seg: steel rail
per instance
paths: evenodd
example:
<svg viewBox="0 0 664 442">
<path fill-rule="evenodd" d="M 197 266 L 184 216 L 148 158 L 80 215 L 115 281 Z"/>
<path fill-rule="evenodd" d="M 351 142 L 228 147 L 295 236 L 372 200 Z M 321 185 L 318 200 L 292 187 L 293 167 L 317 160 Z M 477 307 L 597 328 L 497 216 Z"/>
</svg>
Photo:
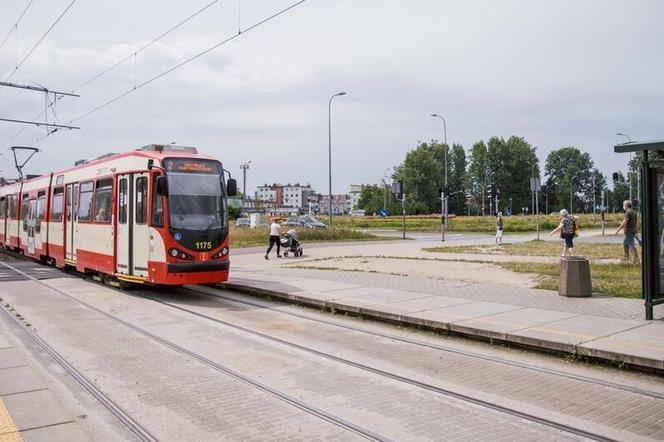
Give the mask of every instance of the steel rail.
<svg viewBox="0 0 664 442">
<path fill-rule="evenodd" d="M 613 439 L 584 430 L 501 405 L 419 381 L 356 362 L 318 350 L 275 337 L 246 327 L 201 313 L 173 303 L 132 291 L 125 291 L 135 296 L 152 301 L 215 323 L 283 345 L 368 372 L 429 391 L 511 416 L 523 419 L 572 434 L 598 441 L 615 441 Z"/>
<path fill-rule="evenodd" d="M 17 317 L 9 312 L 6 308 L 1 308 L 2 312 L 20 328 L 47 354 L 89 393 L 139 440 L 147 442 L 154 442 L 159 440 L 132 417 L 121 407 L 94 385 L 95 384 L 74 367 L 59 353 Z"/>
<path fill-rule="evenodd" d="M 65 297 L 110 319 L 177 352 L 187 356 L 213 369 L 252 386 L 288 404 L 330 423 L 370 440 L 379 441 L 390 441 L 390 439 L 378 433 L 363 427 L 348 420 L 328 412 L 249 377 L 229 367 L 214 361 L 155 334 L 106 312 L 36 278 L 0 260 L 0 264 L 60 295 Z M 61 359 L 75 371 L 75 369 L 62 358 Z"/>
<path fill-rule="evenodd" d="M 575 374 L 531 364 L 514 361 L 496 356 L 490 356 L 466 350 L 461 350 L 446 346 L 403 337 L 387 333 L 383 333 L 356 326 L 345 324 L 335 321 L 318 318 L 309 315 L 285 311 L 258 303 L 217 294 L 213 294 L 192 286 L 187 286 L 186 289 L 209 297 L 223 299 L 229 301 L 252 306 L 289 316 L 305 319 L 310 321 L 374 336 L 441 351 L 509 366 L 538 372 L 587 383 L 611 388 L 657 399 L 664 399 L 664 394 L 631 386 L 582 375 Z M 284 301 L 277 300 L 287 305 Z M 212 289 L 222 291 L 224 289 Z"/>
</svg>

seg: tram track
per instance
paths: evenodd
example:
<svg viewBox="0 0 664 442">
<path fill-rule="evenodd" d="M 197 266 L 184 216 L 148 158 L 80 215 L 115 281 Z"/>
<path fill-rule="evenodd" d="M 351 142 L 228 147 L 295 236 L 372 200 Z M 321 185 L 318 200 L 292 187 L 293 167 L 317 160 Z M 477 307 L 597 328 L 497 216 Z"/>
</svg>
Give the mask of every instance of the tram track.
<svg viewBox="0 0 664 442">
<path fill-rule="evenodd" d="M 353 361 L 276 337 L 227 321 L 204 314 L 171 302 L 166 301 L 131 290 L 128 290 L 130 294 L 195 316 L 248 334 L 320 357 L 383 377 L 413 386 L 431 392 L 518 418 L 589 439 L 599 441 L 614 441 L 614 439 L 588 431 L 498 404 L 410 378 Z M 188 287 L 183 290 L 200 293 Z"/>
<path fill-rule="evenodd" d="M 108 287 L 121 293 L 128 293 L 227 327 L 339 363 L 467 403 L 475 405 L 592 440 L 607 441 L 614 439 L 575 427 L 453 391 L 353 361 L 260 332 L 249 328 L 189 309 L 180 305 L 138 292 L 134 290 L 129 291 Z M 476 358 L 616 389 L 657 399 L 664 398 L 661 394 L 629 386 L 584 376 L 576 375 L 530 364 L 526 364 L 481 354 L 374 331 L 359 327 L 313 317 L 309 315 L 283 311 L 253 302 L 207 292 L 222 290 L 215 288 L 190 286 L 180 289 L 208 297 L 251 306 L 277 313 L 369 335 L 456 354 L 463 356 Z M 300 409 L 371 440 L 388 440 L 381 435 L 331 414 L 250 378 L 230 368 L 202 356 L 133 324 L 123 320 L 72 296 L 5 263 L 1 264 L 30 279 L 147 337 L 159 343 L 236 379 L 245 382 Z"/>
<path fill-rule="evenodd" d="M 533 364 L 524 363 L 495 356 L 486 355 L 466 350 L 458 349 L 438 344 L 430 343 L 410 338 L 374 331 L 361 327 L 323 319 L 304 314 L 289 312 L 263 305 L 259 303 L 218 294 L 214 294 L 195 286 L 187 286 L 185 289 L 204 296 L 215 298 L 263 309 L 276 313 L 334 327 L 364 334 L 375 337 L 388 339 L 417 346 L 485 361 L 532 371 L 586 383 L 610 388 L 657 399 L 664 399 L 664 394 L 640 388 L 600 379 L 566 372 Z M 211 290 L 222 292 L 224 289 L 212 288 Z"/>
<path fill-rule="evenodd" d="M 378 441 L 389 441 L 390 439 L 380 434 L 339 416 L 335 415 L 295 397 L 249 377 L 236 370 L 212 360 L 138 326 L 115 316 L 77 298 L 4 262 L 0 261 L 1 265 L 34 282 L 89 309 L 146 337 L 168 348 L 207 366 L 232 378 L 247 384 L 322 420 L 369 440 Z M 70 374 L 141 441 L 156 441 L 157 439 L 131 417 L 118 405 L 102 392 L 88 379 L 77 370 L 63 357 L 33 331 L 3 308 L 4 313 L 28 332 L 30 336 Z"/>
<path fill-rule="evenodd" d="M 112 415 L 140 441 L 149 442 L 154 442 L 159 440 L 137 421 L 119 405 L 108 396 L 95 386 L 95 384 L 72 365 L 58 352 L 17 316 L 11 313 L 5 308 L 0 308 L 4 315 L 20 329 L 41 349 L 47 354 L 69 375 L 80 385 Z M 7 266 L 7 264 L 0 262 L 1 265 Z M 12 270 L 17 271 L 13 267 Z"/>
</svg>

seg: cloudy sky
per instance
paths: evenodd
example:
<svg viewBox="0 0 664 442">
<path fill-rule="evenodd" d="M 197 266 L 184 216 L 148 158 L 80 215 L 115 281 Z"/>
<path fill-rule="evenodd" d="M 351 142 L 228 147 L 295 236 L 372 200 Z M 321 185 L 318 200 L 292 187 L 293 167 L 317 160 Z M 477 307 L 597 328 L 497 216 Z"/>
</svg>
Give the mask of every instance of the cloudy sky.
<svg viewBox="0 0 664 442">
<path fill-rule="evenodd" d="M 218 157 L 238 177 L 241 163 L 252 160 L 247 189 L 266 182 L 310 182 L 318 191 L 327 192 L 327 108 L 329 96 L 343 90 L 349 94 L 335 99 L 333 106 L 333 192 L 348 191 L 348 184 L 378 182 L 419 140 L 442 139 L 442 125 L 428 114 L 439 113 L 447 118 L 448 141 L 462 143 L 468 150 L 474 142 L 493 136 L 521 135 L 537 147 L 541 162 L 552 149 L 573 145 L 590 153 L 599 168 L 608 174 L 625 165 L 626 157 L 612 153 L 612 146 L 623 140 L 614 133 L 623 131 L 636 139 L 664 138 L 664 1 L 622 1 L 366 0 L 308 0 L 293 9 L 75 123 L 81 130 L 59 131 L 36 144 L 43 151 L 30 163 L 28 173 L 40 173 L 69 166 L 77 159 L 124 151 L 146 144 L 176 142 Z M 54 90 L 70 91 L 132 53 L 212 0 L 77 1 L 12 77 L 11 82 L 42 85 Z M 190 21 L 107 74 L 77 91 L 82 97 L 61 99 L 54 108 L 58 120 L 65 124 L 198 53 L 290 5 L 296 0 L 220 0 Z M 0 49 L 0 79 L 4 81 L 72 0 L 36 0 Z M 4 87 L 0 89 L 0 117 L 32 120 L 44 107 L 44 94 Z M 32 145 L 46 129 L 0 122 L 0 175 L 16 176 L 6 150 L 10 145 Z M 0 0 L 0 43 L 4 39 L 30 0 Z"/>
</svg>

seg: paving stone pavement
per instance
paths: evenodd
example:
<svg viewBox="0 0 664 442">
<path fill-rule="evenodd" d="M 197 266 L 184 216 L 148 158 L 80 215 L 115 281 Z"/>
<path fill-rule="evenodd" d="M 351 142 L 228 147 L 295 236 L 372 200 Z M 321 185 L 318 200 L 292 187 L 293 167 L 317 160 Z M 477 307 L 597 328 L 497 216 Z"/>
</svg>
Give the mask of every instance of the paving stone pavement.
<svg viewBox="0 0 664 442">
<path fill-rule="evenodd" d="M 502 341 L 543 350 L 586 356 L 613 363 L 626 363 L 633 366 L 664 371 L 664 322 L 643 320 L 643 305 L 641 300 L 607 297 L 573 298 L 560 297 L 557 292 L 483 284 L 473 284 L 424 278 L 355 272 L 327 271 L 271 267 L 266 269 L 244 267 L 236 268 L 227 288 L 274 297 L 338 311 L 353 313 L 376 319 Z"/>
<path fill-rule="evenodd" d="M 643 301 L 638 299 L 619 298 L 604 296 L 594 296 L 590 298 L 569 298 L 561 297 L 555 291 L 486 284 L 478 284 L 413 277 L 359 272 L 330 271 L 272 267 L 268 268 L 248 267 L 235 267 L 232 280 L 240 282 L 244 279 L 259 279 L 264 276 L 272 281 L 285 283 L 289 280 L 306 278 L 331 281 L 365 287 L 374 287 L 419 293 L 431 296 L 446 296 L 471 300 L 506 304 L 579 314 L 584 314 L 619 319 L 642 319 L 644 315 Z M 664 308 L 660 313 L 664 314 Z"/>
</svg>

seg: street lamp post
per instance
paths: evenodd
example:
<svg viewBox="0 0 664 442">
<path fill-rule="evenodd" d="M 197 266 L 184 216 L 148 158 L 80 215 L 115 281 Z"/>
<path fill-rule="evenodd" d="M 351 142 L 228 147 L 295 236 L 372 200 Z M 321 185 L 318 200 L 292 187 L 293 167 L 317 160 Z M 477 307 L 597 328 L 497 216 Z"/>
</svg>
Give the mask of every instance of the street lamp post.
<svg viewBox="0 0 664 442">
<path fill-rule="evenodd" d="M 383 180 L 383 185 L 384 203 L 383 208 L 386 212 L 387 210 L 387 174 L 390 169 L 389 167 L 385 169 Z"/>
<path fill-rule="evenodd" d="M 331 107 L 332 101 L 335 97 L 340 96 L 346 95 L 346 92 L 340 92 L 331 96 L 328 103 L 328 130 L 329 152 L 328 150 L 329 158 L 329 200 L 328 204 L 329 220 L 329 227 L 332 228 L 332 165 L 331 144 Z"/>
<path fill-rule="evenodd" d="M 444 138 L 444 185 L 443 192 L 441 192 L 441 196 L 442 214 L 443 218 L 442 223 L 442 237 L 441 241 L 445 241 L 445 229 L 448 224 L 448 201 L 449 197 L 447 194 L 449 193 L 448 184 L 448 159 L 447 161 L 448 153 L 448 149 L 446 127 L 446 121 L 444 117 L 435 113 L 433 113 L 429 116 L 441 119 L 443 124 Z"/>
<path fill-rule="evenodd" d="M 249 161 L 240 165 L 240 167 L 243 172 L 243 184 L 242 205 L 242 214 L 246 213 L 245 212 L 246 187 L 246 177 L 247 171 L 249 168 L 249 164 L 253 161 Z"/>
</svg>

